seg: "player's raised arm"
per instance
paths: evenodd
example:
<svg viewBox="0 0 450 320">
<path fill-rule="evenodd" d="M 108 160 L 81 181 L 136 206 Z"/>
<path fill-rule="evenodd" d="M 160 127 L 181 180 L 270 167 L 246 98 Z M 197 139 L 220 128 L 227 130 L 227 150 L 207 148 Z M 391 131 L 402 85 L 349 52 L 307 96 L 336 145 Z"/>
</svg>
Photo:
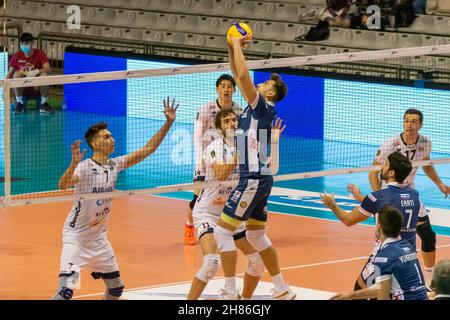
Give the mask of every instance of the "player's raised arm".
<svg viewBox="0 0 450 320">
<path fill-rule="evenodd" d="M 445 196 L 447 198 L 450 193 L 450 186 L 445 185 L 442 181 L 435 169 L 433 165 L 428 165 L 430 166 L 423 166 L 422 168 L 425 173 L 436 185 L 439 189 Z M 426 157 L 422 160 L 430 160 L 430 157 Z"/>
<path fill-rule="evenodd" d="M 254 108 L 253 103 L 257 100 L 258 92 L 255 86 L 251 77 L 242 49 L 243 46 L 251 41 L 249 36 L 237 38 L 231 36 L 232 42 L 233 58 L 234 70 L 233 74 L 237 84 L 242 94 L 248 103 Z"/>
<path fill-rule="evenodd" d="M 167 99 L 163 100 L 164 108 L 164 114 L 166 118 L 166 122 L 164 124 L 156 134 L 148 141 L 146 145 L 138 150 L 133 152 L 126 156 L 125 168 L 132 166 L 140 162 L 155 151 L 159 146 L 161 144 L 176 118 L 176 111 L 179 105 L 180 104 L 175 104 L 175 99 L 172 99 L 172 104 L 168 96 Z"/>
<path fill-rule="evenodd" d="M 227 42 L 228 52 L 230 67 L 231 70 L 234 78 L 238 87 L 241 91 L 242 96 L 244 97 L 245 101 L 248 101 L 248 99 L 244 92 L 241 89 L 242 86 L 238 77 L 236 69 L 233 46 L 231 45 Z"/>
<path fill-rule="evenodd" d="M 75 173 L 74 175 L 75 170 L 78 165 L 82 160 L 86 152 L 86 149 L 80 154 L 80 148 L 81 140 L 77 140 L 71 145 L 71 149 L 72 157 L 71 163 L 67 169 L 61 177 L 59 181 L 59 187 L 61 190 L 65 190 L 73 186 L 79 182 L 79 178 Z"/>
<path fill-rule="evenodd" d="M 369 180 L 373 191 L 377 191 L 381 189 L 381 187 L 382 183 L 380 178 L 379 177 L 379 171 L 370 171 L 369 174 Z M 372 164 L 375 166 L 379 166 L 381 164 L 376 160 L 374 160 Z"/>
<path fill-rule="evenodd" d="M 279 141 L 281 137 L 282 132 L 286 129 L 286 125 L 282 126 L 282 122 L 283 120 L 279 118 L 277 118 L 271 130 L 271 142 L 270 153 L 271 151 L 270 157 L 271 161 L 270 162 L 270 170 L 272 175 L 276 175 L 278 173 L 279 169 Z"/>
<path fill-rule="evenodd" d="M 322 201 L 324 206 L 330 208 L 337 218 L 347 226 L 351 226 L 360 222 L 367 220 L 369 217 L 369 215 L 363 214 L 359 206 L 354 208 L 352 211 L 348 212 L 341 208 L 337 205 L 335 199 L 334 194 L 328 195 L 325 191 L 324 194 L 320 194 Z"/>
</svg>

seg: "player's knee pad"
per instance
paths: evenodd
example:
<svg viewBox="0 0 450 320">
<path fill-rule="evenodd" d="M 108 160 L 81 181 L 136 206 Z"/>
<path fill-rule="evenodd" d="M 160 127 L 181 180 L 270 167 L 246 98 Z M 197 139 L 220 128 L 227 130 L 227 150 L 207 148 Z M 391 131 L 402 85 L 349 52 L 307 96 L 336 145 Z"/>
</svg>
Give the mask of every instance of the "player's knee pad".
<svg viewBox="0 0 450 320">
<path fill-rule="evenodd" d="M 214 237 L 217 244 L 217 246 L 220 252 L 235 251 L 236 249 L 235 243 L 233 237 L 233 231 L 224 228 L 220 226 L 218 226 L 214 228 Z"/>
<path fill-rule="evenodd" d="M 121 297 L 122 294 L 124 289 L 124 286 L 120 286 L 122 287 L 112 288 L 108 289 L 108 294 L 114 297 L 118 297 L 117 298 Z"/>
<path fill-rule="evenodd" d="M 263 262 L 258 252 L 256 252 L 251 254 L 247 255 L 248 262 L 248 266 L 246 272 L 248 274 L 251 276 L 257 277 L 261 277 L 265 269 L 264 263 Z"/>
<path fill-rule="evenodd" d="M 247 230 L 246 235 L 248 241 L 256 250 L 260 252 L 263 251 L 271 246 L 272 244 L 266 233 L 266 229 L 259 229 L 257 230 Z"/>
<path fill-rule="evenodd" d="M 194 195 L 192 200 L 190 201 L 189 206 L 191 210 L 193 210 L 198 197 L 198 195 Z"/>
<path fill-rule="evenodd" d="M 420 217 L 419 221 L 425 221 L 425 223 L 418 226 L 417 227 L 417 233 L 421 239 L 422 245 L 421 247 L 423 252 L 434 252 L 436 249 L 436 235 L 434 231 L 432 229 L 430 221 L 428 216 L 425 217 L 421 218 Z"/>
<path fill-rule="evenodd" d="M 203 260 L 203 264 L 196 274 L 196 278 L 206 283 L 208 283 L 214 276 L 219 269 L 220 267 L 220 255 L 216 254 L 207 254 L 209 255 L 205 255 Z"/>
<path fill-rule="evenodd" d="M 120 276 L 112 278 L 109 278 L 108 275 L 116 275 L 120 273 L 116 272 L 115 273 L 103 274 L 104 275 L 103 279 L 107 287 L 107 294 L 114 298 L 119 298 L 122 294 L 124 289 L 124 285 L 120 277 Z"/>
</svg>

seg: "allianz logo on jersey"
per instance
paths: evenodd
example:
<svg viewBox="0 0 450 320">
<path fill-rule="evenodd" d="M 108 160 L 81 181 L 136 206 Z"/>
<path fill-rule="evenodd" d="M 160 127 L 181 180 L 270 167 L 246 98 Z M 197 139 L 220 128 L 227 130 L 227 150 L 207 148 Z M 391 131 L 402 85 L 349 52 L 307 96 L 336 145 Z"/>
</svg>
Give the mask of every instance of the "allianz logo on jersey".
<svg viewBox="0 0 450 320">
<path fill-rule="evenodd" d="M 114 187 L 110 186 L 112 187 L 105 187 L 107 188 L 103 187 L 93 187 L 92 192 L 93 193 L 99 193 L 112 192 L 114 189 Z"/>
</svg>

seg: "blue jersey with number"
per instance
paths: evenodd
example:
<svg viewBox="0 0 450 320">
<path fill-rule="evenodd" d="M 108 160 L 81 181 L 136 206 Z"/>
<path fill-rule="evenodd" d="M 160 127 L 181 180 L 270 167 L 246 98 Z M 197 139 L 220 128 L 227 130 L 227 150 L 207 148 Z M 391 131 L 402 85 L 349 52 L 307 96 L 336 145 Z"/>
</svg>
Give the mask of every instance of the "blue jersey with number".
<svg viewBox="0 0 450 320">
<path fill-rule="evenodd" d="M 276 116 L 274 105 L 267 101 L 258 93 L 258 98 L 253 109 L 249 104 L 240 116 L 238 129 L 236 132 L 236 141 L 239 158 L 239 168 L 241 177 L 256 177 L 270 174 L 268 156 L 268 144 L 270 144 L 272 123 Z"/>
<path fill-rule="evenodd" d="M 421 207 L 418 192 L 406 185 L 402 185 L 394 183 L 389 183 L 387 188 L 371 193 L 365 197 L 360 207 L 360 212 L 368 216 L 374 215 L 378 213 L 384 205 L 389 205 L 398 209 L 403 215 L 403 225 L 401 231 L 401 237 L 407 240 L 416 250 L 416 229 L 419 216 L 419 212 Z"/>
<path fill-rule="evenodd" d="M 428 300 L 426 288 L 424 284 L 424 279 L 415 249 L 411 246 L 409 242 L 404 239 L 398 239 L 388 238 L 382 245 L 374 259 L 375 272 L 377 275 L 377 283 L 389 279 L 391 280 L 391 300 Z"/>
</svg>

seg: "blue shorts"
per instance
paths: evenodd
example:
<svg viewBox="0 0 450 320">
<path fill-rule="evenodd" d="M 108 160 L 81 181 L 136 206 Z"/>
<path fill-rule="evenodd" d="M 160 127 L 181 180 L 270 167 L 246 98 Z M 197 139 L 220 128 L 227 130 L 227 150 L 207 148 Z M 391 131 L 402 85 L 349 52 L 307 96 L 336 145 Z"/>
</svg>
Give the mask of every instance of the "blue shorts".
<svg viewBox="0 0 450 320">
<path fill-rule="evenodd" d="M 237 186 L 233 192 L 229 197 L 224 207 L 223 213 L 228 216 L 237 220 L 246 221 L 250 218 L 263 222 L 267 222 L 267 203 L 273 184 L 273 176 L 263 176 L 258 178 L 250 177 L 241 177 Z"/>
</svg>

